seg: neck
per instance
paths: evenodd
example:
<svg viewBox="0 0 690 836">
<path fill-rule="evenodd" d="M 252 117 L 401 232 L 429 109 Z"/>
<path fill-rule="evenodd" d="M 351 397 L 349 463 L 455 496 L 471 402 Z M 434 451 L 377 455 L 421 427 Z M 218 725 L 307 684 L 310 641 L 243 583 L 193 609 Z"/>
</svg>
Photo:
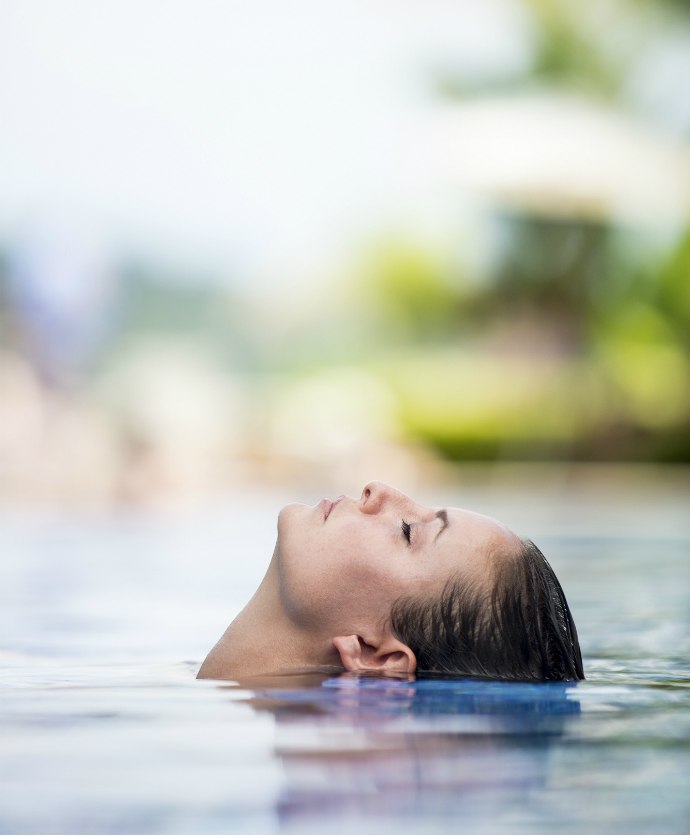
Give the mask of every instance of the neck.
<svg viewBox="0 0 690 836">
<path fill-rule="evenodd" d="M 250 601 L 229 626 L 205 659 L 198 673 L 198 678 L 224 679 L 238 680 L 265 674 L 311 669 L 316 667 L 340 665 L 340 659 L 329 638 L 320 637 L 298 628 L 289 618 L 283 609 L 279 592 L 279 579 L 274 552 L 274 557 L 260 586 Z"/>
</svg>

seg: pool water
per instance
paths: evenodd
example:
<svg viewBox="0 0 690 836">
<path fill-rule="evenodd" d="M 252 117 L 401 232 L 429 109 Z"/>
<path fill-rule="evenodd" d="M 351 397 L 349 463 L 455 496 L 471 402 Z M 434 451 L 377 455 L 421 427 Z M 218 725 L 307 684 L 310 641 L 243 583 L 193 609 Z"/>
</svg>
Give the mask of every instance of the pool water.
<svg viewBox="0 0 690 836">
<path fill-rule="evenodd" d="M 285 499 L 267 495 L 233 498 L 184 515 L 54 513 L 6 507 L 0 518 L 0 726 L 0 833 L 504 833 L 687 833 L 690 828 L 690 532 L 687 493 L 655 489 L 622 498 L 619 493 L 577 489 L 540 498 L 481 489 L 471 496 L 450 491 L 445 500 L 492 513 L 536 539 L 560 577 L 578 626 L 588 680 L 575 684 L 518 684 L 461 680 L 301 674 L 269 680 L 250 688 L 193 678 L 204 654 L 261 579 L 273 542 L 275 513 Z M 515 525 L 518 518 L 530 523 L 529 532 Z"/>
</svg>

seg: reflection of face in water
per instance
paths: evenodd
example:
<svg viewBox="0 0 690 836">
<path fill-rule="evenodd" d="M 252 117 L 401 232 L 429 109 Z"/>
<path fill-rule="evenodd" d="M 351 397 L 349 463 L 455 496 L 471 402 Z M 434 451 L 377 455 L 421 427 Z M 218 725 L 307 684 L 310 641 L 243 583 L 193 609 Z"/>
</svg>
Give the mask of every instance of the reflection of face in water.
<svg viewBox="0 0 690 836">
<path fill-rule="evenodd" d="M 397 678 L 346 674 L 326 679 L 313 687 L 301 687 L 297 681 L 282 687 L 279 682 L 255 692 L 249 701 L 258 710 L 269 710 L 276 717 L 276 749 L 285 769 L 286 785 L 277 805 L 282 828 L 308 831 L 326 816 L 343 832 L 361 830 L 364 815 L 372 833 L 380 816 L 393 832 L 405 832 L 406 816 L 423 817 L 428 831 L 447 829 L 458 816 L 463 816 L 463 831 L 488 828 L 480 823 L 491 814 L 491 805 L 524 804 L 526 792 L 541 788 L 548 778 L 551 750 L 580 712 L 579 702 L 573 698 L 574 686 L 563 683 L 512 683 L 471 680 Z"/>
</svg>

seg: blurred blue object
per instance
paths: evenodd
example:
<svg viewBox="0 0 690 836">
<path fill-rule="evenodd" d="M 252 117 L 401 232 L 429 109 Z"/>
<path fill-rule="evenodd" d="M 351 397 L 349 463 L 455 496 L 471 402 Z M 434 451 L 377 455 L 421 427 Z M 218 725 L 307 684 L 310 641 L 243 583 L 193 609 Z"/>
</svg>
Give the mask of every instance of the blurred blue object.
<svg viewBox="0 0 690 836">
<path fill-rule="evenodd" d="M 10 304 L 17 323 L 24 350 L 34 365 L 44 383 L 59 387 L 67 384 L 73 377 L 88 370 L 112 328 L 114 318 L 115 286 L 114 272 L 106 249 L 86 229 L 52 222 L 49 226 L 36 225 L 10 249 L 7 286 Z"/>
</svg>

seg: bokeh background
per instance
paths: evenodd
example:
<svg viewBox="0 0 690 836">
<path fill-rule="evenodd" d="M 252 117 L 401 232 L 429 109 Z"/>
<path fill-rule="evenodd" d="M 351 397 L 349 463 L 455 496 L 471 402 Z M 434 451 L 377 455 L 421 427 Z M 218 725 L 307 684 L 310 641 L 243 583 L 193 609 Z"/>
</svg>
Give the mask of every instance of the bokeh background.
<svg viewBox="0 0 690 836">
<path fill-rule="evenodd" d="M 0 833 L 158 833 L 351 832 L 687 832 L 690 722 L 690 131 L 690 1 L 653 0 L 0 0 L 0 703 Z M 193 680 L 203 658 L 260 582 L 275 542 L 275 516 L 283 504 L 358 493 L 369 479 L 382 479 L 433 505 L 459 505 L 490 514 L 541 546 L 562 582 L 578 628 L 587 677 L 567 703 L 582 710 L 563 736 L 538 723 L 539 732 L 516 735 L 491 727 L 480 692 L 459 690 L 483 716 L 470 717 L 435 689 L 428 717 L 380 698 L 374 721 L 358 714 L 356 692 L 342 688 L 343 719 L 308 699 L 276 718 L 231 698 L 228 689 Z M 489 713 L 518 704 L 490 689 Z"/>
<path fill-rule="evenodd" d="M 341 493 L 374 476 L 409 486 L 452 478 L 458 467 L 498 468 L 514 461 L 571 467 L 576 463 L 688 464 L 690 452 L 690 4 L 676 0 L 541 0 L 316 2 L 44 2 L 1 0 L 0 25 L 0 497 L 6 502 L 114 507 L 191 504 L 248 486 L 315 485 Z"/>
</svg>

